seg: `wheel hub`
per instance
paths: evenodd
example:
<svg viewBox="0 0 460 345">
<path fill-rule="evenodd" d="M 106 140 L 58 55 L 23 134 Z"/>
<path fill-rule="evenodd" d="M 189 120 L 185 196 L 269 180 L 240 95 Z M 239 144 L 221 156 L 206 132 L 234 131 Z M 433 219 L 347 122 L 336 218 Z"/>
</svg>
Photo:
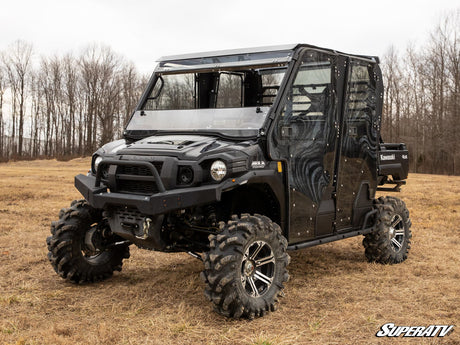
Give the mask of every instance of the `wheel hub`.
<svg viewBox="0 0 460 345">
<path fill-rule="evenodd" d="M 94 255 L 98 252 L 97 245 L 97 235 L 98 237 L 97 229 L 98 231 L 97 226 L 93 226 L 86 232 L 85 236 L 84 243 L 83 251 L 84 249 L 85 254 L 90 255 Z"/>
<path fill-rule="evenodd" d="M 108 236 L 111 232 L 110 233 L 110 228 L 106 227 L 106 223 L 93 224 L 90 228 L 85 234 L 84 238 L 81 244 L 81 248 L 83 256 L 87 258 L 93 258 L 99 255 L 105 250 L 106 246 L 106 242 L 104 238 L 104 235 Z"/>
<path fill-rule="evenodd" d="M 254 297 L 258 297 L 265 294 L 271 288 L 275 273 L 275 259 L 274 254 L 269 244 L 264 241 L 255 241 L 247 247 L 243 257 L 241 268 L 241 282 L 244 289 L 249 296 Z"/>
<path fill-rule="evenodd" d="M 395 236 L 395 229 L 392 227 L 390 227 L 389 232 L 390 239 L 394 238 Z"/>
<path fill-rule="evenodd" d="M 244 267 L 244 274 L 248 277 L 252 275 L 255 269 L 255 263 L 253 261 L 249 260 L 245 262 Z"/>
</svg>

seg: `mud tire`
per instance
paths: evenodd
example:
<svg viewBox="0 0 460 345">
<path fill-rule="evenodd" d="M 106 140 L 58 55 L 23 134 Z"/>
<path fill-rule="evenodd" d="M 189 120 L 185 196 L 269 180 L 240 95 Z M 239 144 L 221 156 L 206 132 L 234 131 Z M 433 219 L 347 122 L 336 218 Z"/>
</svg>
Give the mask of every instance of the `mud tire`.
<svg viewBox="0 0 460 345">
<path fill-rule="evenodd" d="M 376 200 L 376 206 L 378 210 L 376 225 L 376 229 L 374 232 L 367 234 L 363 240 L 363 245 L 365 248 L 365 255 L 369 262 L 376 262 L 384 264 L 391 264 L 400 263 L 407 259 L 410 248 L 412 234 L 410 229 L 411 225 L 411 221 L 409 216 L 409 212 L 404 202 L 398 198 L 386 196 L 388 197 L 381 197 Z"/>
<path fill-rule="evenodd" d="M 220 232 L 216 235 L 209 235 L 210 251 L 204 257 L 205 268 L 201 275 L 206 285 L 205 294 L 214 305 L 215 311 L 227 317 L 237 318 L 244 317 L 251 319 L 263 316 L 267 313 L 278 309 L 279 297 L 283 296 L 284 283 L 290 278 L 287 269 L 290 259 L 286 252 L 287 242 L 278 225 L 265 216 L 242 214 L 241 219 L 235 215 L 226 223 L 220 222 Z M 263 293 L 258 295 L 259 291 L 253 284 L 248 289 L 246 285 L 249 278 L 246 274 L 245 268 L 252 268 L 246 264 L 250 257 L 259 247 L 263 248 L 255 255 L 264 255 L 268 257 L 254 261 L 253 277 L 252 284 L 256 281 Z M 270 276 L 270 284 L 257 281 L 262 276 L 254 277 L 259 274 L 261 269 L 267 269 L 266 273 Z M 263 259 L 272 258 L 268 264 L 262 264 Z M 252 295 L 247 290 L 251 290 L 253 285 Z M 261 254 L 264 250 L 268 254 Z"/>
<path fill-rule="evenodd" d="M 102 212 L 93 208 L 84 200 L 79 200 L 71 202 L 71 207 L 67 209 L 62 209 L 59 213 L 59 220 L 51 223 L 51 235 L 46 240 L 48 248 L 48 258 L 52 266 L 58 275 L 67 280 L 73 283 L 94 282 L 103 280 L 111 277 L 114 271 L 121 271 L 123 259 L 129 258 L 130 254 L 128 245 L 119 245 L 106 249 L 95 255 L 88 257 L 84 255 L 85 236 L 92 226 L 102 221 Z"/>
</svg>

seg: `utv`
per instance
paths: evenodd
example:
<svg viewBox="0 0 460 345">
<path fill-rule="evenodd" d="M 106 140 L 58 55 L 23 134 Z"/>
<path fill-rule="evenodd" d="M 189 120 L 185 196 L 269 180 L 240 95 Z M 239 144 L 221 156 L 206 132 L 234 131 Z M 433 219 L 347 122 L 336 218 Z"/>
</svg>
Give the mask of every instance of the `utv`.
<svg viewBox="0 0 460 345">
<path fill-rule="evenodd" d="M 75 177 L 75 185 L 84 198 L 71 204 L 70 208 L 61 210 L 58 221 L 51 223 L 51 235 L 47 240 L 49 261 L 60 276 L 74 283 L 102 280 L 121 270 L 123 259 L 129 258 L 129 245 L 164 252 L 186 252 L 204 262 L 205 294 L 219 313 L 229 317 L 257 317 L 275 309 L 288 277 L 289 251 L 364 234 L 365 254 L 368 260 L 388 264 L 403 262 L 407 257 L 411 237 L 409 213 L 403 201 L 393 197 L 374 198 L 378 189 L 397 191 L 408 176 L 408 153 L 404 144 L 383 144 L 380 135 L 383 89 L 378 57 L 351 55 L 303 44 L 281 46 L 224 51 L 165 57 L 160 60 L 124 132 L 124 138 L 104 145 L 93 154 L 90 173 Z"/>
</svg>

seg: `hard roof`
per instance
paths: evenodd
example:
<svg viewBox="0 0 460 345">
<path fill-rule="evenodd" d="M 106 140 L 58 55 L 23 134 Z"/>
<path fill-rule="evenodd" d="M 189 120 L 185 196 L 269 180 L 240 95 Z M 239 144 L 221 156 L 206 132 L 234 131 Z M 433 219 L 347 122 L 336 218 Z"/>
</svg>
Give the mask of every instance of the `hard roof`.
<svg viewBox="0 0 460 345">
<path fill-rule="evenodd" d="M 284 51 L 289 50 L 294 51 L 298 44 L 291 44 L 289 45 L 268 46 L 260 47 L 245 48 L 226 50 L 214 51 L 186 54 L 167 56 L 162 57 L 156 61 L 160 62 L 180 60 L 211 57 L 222 56 L 235 55 L 255 53 L 266 52 Z"/>
<path fill-rule="evenodd" d="M 246 48 L 226 50 L 205 52 L 186 54 L 167 56 L 161 57 L 157 62 L 179 61 L 181 60 L 192 59 L 214 57 L 234 55 L 247 54 L 269 52 L 286 51 L 290 51 L 294 52 L 297 48 L 307 47 L 321 50 L 340 55 L 355 57 L 363 59 L 367 59 L 375 62 L 379 62 L 378 57 L 374 56 L 367 56 L 343 53 L 335 50 L 315 46 L 306 44 L 301 44 L 298 43 L 294 44 L 290 44 L 273 46 L 269 46 Z"/>
</svg>

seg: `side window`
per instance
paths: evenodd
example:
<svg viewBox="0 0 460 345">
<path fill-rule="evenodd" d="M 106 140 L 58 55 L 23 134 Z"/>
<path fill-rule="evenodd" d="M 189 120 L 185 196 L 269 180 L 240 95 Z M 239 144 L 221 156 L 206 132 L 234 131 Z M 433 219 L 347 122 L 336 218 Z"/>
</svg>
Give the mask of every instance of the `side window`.
<svg viewBox="0 0 460 345">
<path fill-rule="evenodd" d="M 219 83 L 216 107 L 219 108 L 233 108 L 242 106 L 242 82 L 243 74 L 238 74 L 220 73 Z"/>
<path fill-rule="evenodd" d="M 343 146 L 344 154 L 350 157 L 364 154 L 361 150 L 361 143 L 364 139 L 368 145 L 375 145 L 377 140 L 377 133 L 373 129 L 378 120 L 376 114 L 377 99 L 376 88 L 376 82 L 373 71 L 374 65 L 358 60 L 351 60 L 350 69 L 348 80 L 345 114 Z"/>
<path fill-rule="evenodd" d="M 372 77 L 371 79 L 373 66 L 363 63 L 353 61 L 351 67 L 351 72 L 348 87 L 347 118 L 361 119 L 374 118 L 376 109 L 376 87 L 374 79 Z"/>
<path fill-rule="evenodd" d="M 335 119 L 335 100 L 334 96 L 335 82 L 333 70 L 335 66 L 335 57 L 324 53 L 311 50 L 306 50 L 302 57 L 301 63 L 290 88 L 288 89 L 286 102 L 281 114 L 278 124 L 278 135 L 280 139 L 297 140 L 303 141 L 321 139 L 328 140 L 329 135 Z M 285 142 L 281 144 L 286 144 L 289 142 Z"/>
<path fill-rule="evenodd" d="M 269 69 L 265 70 L 260 71 L 262 86 L 261 95 L 261 100 L 260 104 L 264 106 L 271 106 L 273 103 L 278 92 L 280 85 L 285 73 L 285 69 L 279 70 L 281 69 Z"/>
<path fill-rule="evenodd" d="M 284 116 L 293 120 L 302 118 L 305 119 L 309 117 L 323 117 L 329 113 L 331 104 L 330 100 L 332 79 L 331 78 L 331 59 L 326 55 L 313 51 L 309 51 L 304 54 L 301 65 L 294 80 L 290 94 L 284 112 Z"/>
<path fill-rule="evenodd" d="M 159 77 L 148 99 L 143 108 L 145 110 L 161 110 L 184 109 L 195 109 L 195 97 L 194 99 L 195 87 L 194 74 L 188 73 L 189 74 L 169 75 L 163 75 L 160 79 Z"/>
</svg>

